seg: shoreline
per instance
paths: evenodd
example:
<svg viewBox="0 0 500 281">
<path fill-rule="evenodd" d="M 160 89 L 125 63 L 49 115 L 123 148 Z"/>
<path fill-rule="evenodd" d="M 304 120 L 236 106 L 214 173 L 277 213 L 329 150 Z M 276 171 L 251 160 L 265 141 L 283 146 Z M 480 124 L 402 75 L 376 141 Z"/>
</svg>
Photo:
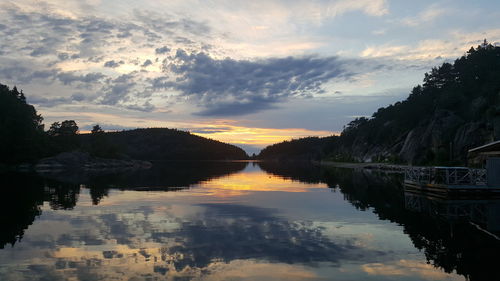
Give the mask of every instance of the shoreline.
<svg viewBox="0 0 500 281">
<path fill-rule="evenodd" d="M 389 173 L 404 173 L 405 168 L 414 167 L 416 166 L 395 164 L 379 163 L 360 163 L 346 162 L 324 161 L 314 161 L 312 162 L 321 166 L 341 168 L 360 169 L 374 170 L 381 171 Z"/>
</svg>

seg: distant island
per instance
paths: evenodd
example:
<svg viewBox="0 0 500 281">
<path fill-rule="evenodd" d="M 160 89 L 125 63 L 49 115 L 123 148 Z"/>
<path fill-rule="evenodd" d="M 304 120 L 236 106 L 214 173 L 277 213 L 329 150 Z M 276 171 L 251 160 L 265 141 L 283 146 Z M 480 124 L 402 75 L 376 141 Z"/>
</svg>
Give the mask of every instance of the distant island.
<svg viewBox="0 0 500 281">
<path fill-rule="evenodd" d="M 180 130 L 164 128 L 149 128 L 115 132 L 104 132 L 99 125 L 95 125 L 89 134 L 80 134 L 77 123 L 73 120 L 65 120 L 61 122 L 54 122 L 48 129 L 44 130 L 43 118 L 32 105 L 28 104 L 24 93 L 15 87 L 11 89 L 7 86 L 0 84 L 0 129 L 1 133 L 0 142 L 0 166 L 6 168 L 10 167 L 36 165 L 51 167 L 58 166 L 93 167 L 145 165 L 138 160 L 238 160 L 248 159 L 246 152 L 242 149 L 233 145 L 210 139 L 205 138 Z"/>
<path fill-rule="evenodd" d="M 377 110 L 370 118 L 360 117 L 347 124 L 340 135 L 322 138 L 312 137 L 287 141 L 269 146 L 263 149 L 256 158 L 261 159 L 328 160 L 342 162 L 382 162 L 421 165 L 466 165 L 467 150 L 492 141 L 500 139 L 500 47 L 491 45 L 486 40 L 476 48 L 471 47 L 465 55 L 457 59 L 452 63 L 444 63 L 425 74 L 423 84 L 414 87 L 407 99 Z"/>
</svg>

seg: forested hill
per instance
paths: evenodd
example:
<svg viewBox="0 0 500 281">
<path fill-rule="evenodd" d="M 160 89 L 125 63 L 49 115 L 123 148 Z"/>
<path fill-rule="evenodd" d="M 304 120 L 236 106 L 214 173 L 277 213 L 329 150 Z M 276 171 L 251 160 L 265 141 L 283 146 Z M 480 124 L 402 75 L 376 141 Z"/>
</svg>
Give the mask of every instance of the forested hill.
<svg viewBox="0 0 500 281">
<path fill-rule="evenodd" d="M 43 119 L 32 105 L 28 104 L 24 93 L 15 87 L 11 89 L 7 86 L 0 84 L 0 147 L 0 168 L 4 165 L 15 165 L 23 163 L 36 163 L 42 158 L 53 156 L 66 152 L 74 152 L 93 157 L 121 159 L 154 160 L 239 160 L 248 158 L 246 152 L 236 146 L 205 138 L 174 129 L 160 128 L 140 129 L 118 132 L 104 132 L 97 124 L 90 134 L 79 134 L 78 124 L 73 120 L 65 120 L 61 122 L 55 122 L 45 131 L 42 123 Z"/>
<path fill-rule="evenodd" d="M 12 89 L 4 85 L 0 84 L 0 163 L 6 163 L 10 164 L 31 161 L 44 155 L 44 147 L 46 147 L 45 136 L 42 123 L 43 119 L 36 111 L 35 108 L 27 103 L 24 93 L 15 87 Z"/>
<path fill-rule="evenodd" d="M 328 152 L 333 151 L 336 137 L 332 136 L 333 137 L 326 137 L 322 138 L 316 137 L 310 137 L 286 141 L 265 147 L 258 155 L 258 159 L 263 159 L 284 160 L 288 159 L 301 160 L 315 160 L 320 159 L 325 156 Z"/>
<path fill-rule="evenodd" d="M 493 46 L 485 41 L 482 45 L 471 49 L 463 56 L 451 63 L 445 63 L 425 74 L 423 84 L 414 87 L 407 99 L 380 109 L 369 118 L 358 118 L 348 124 L 339 137 L 332 137 L 319 148 L 315 146 L 310 148 L 310 155 L 316 155 L 318 150 L 322 152 L 320 158 L 349 161 L 382 161 L 417 164 L 465 164 L 468 149 L 500 138 L 500 47 Z M 274 145 L 273 151 L 277 153 L 281 150 L 291 150 L 288 143 Z M 296 140 L 294 144 L 298 147 L 309 140 Z M 261 158 L 273 158 L 266 154 L 267 148 L 261 152 Z"/>
<path fill-rule="evenodd" d="M 174 129 L 162 128 L 149 128 L 145 129 L 138 129 L 125 131 L 104 133 L 102 137 L 105 139 L 106 145 L 111 146 L 111 150 L 115 151 L 119 154 L 124 154 L 134 159 L 143 160 L 238 160 L 247 159 L 248 157 L 245 151 L 238 147 L 218 141 L 201 137 L 187 132 Z M 84 146 L 91 145 L 92 139 L 92 134 L 81 135 Z"/>
</svg>

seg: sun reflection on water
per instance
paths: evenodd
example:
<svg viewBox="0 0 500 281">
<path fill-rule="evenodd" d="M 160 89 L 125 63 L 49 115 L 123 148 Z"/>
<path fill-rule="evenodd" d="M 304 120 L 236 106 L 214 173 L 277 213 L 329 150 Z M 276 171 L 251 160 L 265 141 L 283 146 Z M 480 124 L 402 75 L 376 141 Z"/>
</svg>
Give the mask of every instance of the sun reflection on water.
<svg viewBox="0 0 500 281">
<path fill-rule="evenodd" d="M 223 197 L 232 197 L 241 196 L 253 192 L 307 192 L 313 189 L 321 188 L 325 188 L 329 187 L 325 183 L 310 184 L 306 184 L 283 177 L 266 173 L 259 170 L 246 170 L 239 173 L 233 174 L 219 178 L 209 180 L 198 185 L 208 196 Z"/>
</svg>

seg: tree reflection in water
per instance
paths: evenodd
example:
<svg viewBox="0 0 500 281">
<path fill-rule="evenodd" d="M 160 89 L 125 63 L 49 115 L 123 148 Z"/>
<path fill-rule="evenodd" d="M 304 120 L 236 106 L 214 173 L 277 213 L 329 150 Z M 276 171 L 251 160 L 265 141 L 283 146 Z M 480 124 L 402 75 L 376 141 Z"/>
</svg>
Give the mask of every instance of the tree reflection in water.
<svg viewBox="0 0 500 281">
<path fill-rule="evenodd" d="M 100 172 L 92 172 L 72 171 L 57 173 L 48 173 L 43 175 L 20 173 L 1 173 L 3 183 L 1 188 L 0 205 L 1 210 L 0 222 L 2 226 L 0 233 L 0 249 L 7 244 L 13 245 L 23 237 L 24 231 L 41 213 L 41 206 L 47 201 L 53 210 L 67 210 L 72 209 L 76 206 L 81 187 L 88 188 L 93 204 L 97 206 L 103 197 L 107 196 L 110 189 L 131 190 L 152 190 L 173 191 L 186 188 L 203 181 L 241 171 L 248 164 L 244 162 L 189 162 L 158 162 L 149 170 L 132 170 L 124 172 L 120 170 L 107 170 Z"/>
<path fill-rule="evenodd" d="M 89 271 L 88 264 L 117 260 L 127 261 L 141 257 L 145 262 L 162 261 L 163 265 L 155 264 L 151 270 L 160 275 L 194 269 L 205 270 L 217 260 L 227 264 L 242 260 L 265 260 L 273 263 L 314 265 L 326 261 L 337 265 L 346 260 L 372 263 L 386 260 L 385 252 L 358 246 L 354 241 L 341 243 L 326 236 L 321 228 L 302 221 L 292 221 L 280 216 L 276 210 L 240 204 L 197 203 L 189 207 L 193 213 L 186 221 L 169 213 L 167 206 L 160 221 L 140 220 L 129 219 L 129 215 L 111 212 L 88 215 L 86 225 L 70 233 L 60 235 L 57 240 L 46 242 L 63 247 L 53 254 L 57 257 L 56 268 L 63 269 L 77 267 L 95 277 L 101 273 Z M 415 247 L 424 253 L 429 263 L 448 272 L 455 271 L 471 280 L 484 280 L 488 277 L 496 276 L 496 262 L 500 256 L 500 243 L 494 236 L 498 234 L 499 208 L 498 201 L 484 200 L 461 202 L 431 200 L 416 194 L 405 194 L 401 182 L 401 177 L 361 170 L 337 169 L 312 166 L 308 164 L 263 162 L 258 165 L 268 173 L 293 180 L 308 183 L 326 183 L 330 188 L 340 191 L 345 199 L 358 210 L 372 212 L 380 218 L 401 225 Z M 248 164 L 243 162 L 191 163 L 156 164 L 152 170 L 109 174 L 55 174 L 44 178 L 34 175 L 23 175 L 7 174 L 2 177 L 5 183 L 2 190 L 0 247 L 22 240 L 24 232 L 41 213 L 42 206 L 46 201 L 52 209 L 70 210 L 77 204 L 82 188 L 87 188 L 93 205 L 98 205 L 109 194 L 111 189 L 130 190 L 175 191 L 214 178 L 241 171 Z M 70 248 L 83 242 L 90 247 L 92 254 L 78 262 L 66 257 L 63 245 Z M 463 210 L 476 210 L 453 216 L 443 210 L 457 209 L 458 203 Z M 133 247 L 140 241 L 148 241 L 154 246 L 150 249 Z M 140 206 L 140 214 L 155 214 L 152 206 Z M 108 248 L 110 239 L 119 244 Z M 97 234 L 87 230 L 96 228 Z M 175 228 L 169 228 L 169 224 L 175 224 Z M 76 220 L 68 222 L 78 225 Z M 96 252 L 100 259 L 96 260 Z"/>
<path fill-rule="evenodd" d="M 16 174 L 2 174 L 1 177 L 3 183 L 0 190 L 1 194 L 0 199 L 0 224 L 2 229 L 0 232 L 0 248 L 3 249 L 6 244 L 11 244 L 13 247 L 16 242 L 21 240 L 27 227 L 32 224 L 36 217 L 40 215 L 41 211 L 40 207 L 43 203 L 44 199 L 44 187 L 42 179 L 33 175 L 26 175 L 20 176 Z"/>
<path fill-rule="evenodd" d="M 406 234 L 410 237 L 415 247 L 423 251 L 428 261 L 435 266 L 440 268 L 449 273 L 455 271 L 471 280 L 496 280 L 495 276 L 499 277 L 497 265 L 500 258 L 500 200 L 477 199 L 467 200 L 445 200 L 431 199 L 421 195 L 405 193 L 401 176 L 365 170 L 316 167 L 312 167 L 305 164 L 301 167 L 291 163 L 264 162 L 260 164 L 261 168 L 269 173 L 312 183 L 321 182 L 327 183 L 329 187 L 334 188 L 339 187 L 346 200 L 360 210 L 372 210 L 381 220 L 387 220 L 402 225 Z M 417 208 L 414 201 L 418 201 Z M 414 202 L 410 206 L 409 201 Z"/>
</svg>

